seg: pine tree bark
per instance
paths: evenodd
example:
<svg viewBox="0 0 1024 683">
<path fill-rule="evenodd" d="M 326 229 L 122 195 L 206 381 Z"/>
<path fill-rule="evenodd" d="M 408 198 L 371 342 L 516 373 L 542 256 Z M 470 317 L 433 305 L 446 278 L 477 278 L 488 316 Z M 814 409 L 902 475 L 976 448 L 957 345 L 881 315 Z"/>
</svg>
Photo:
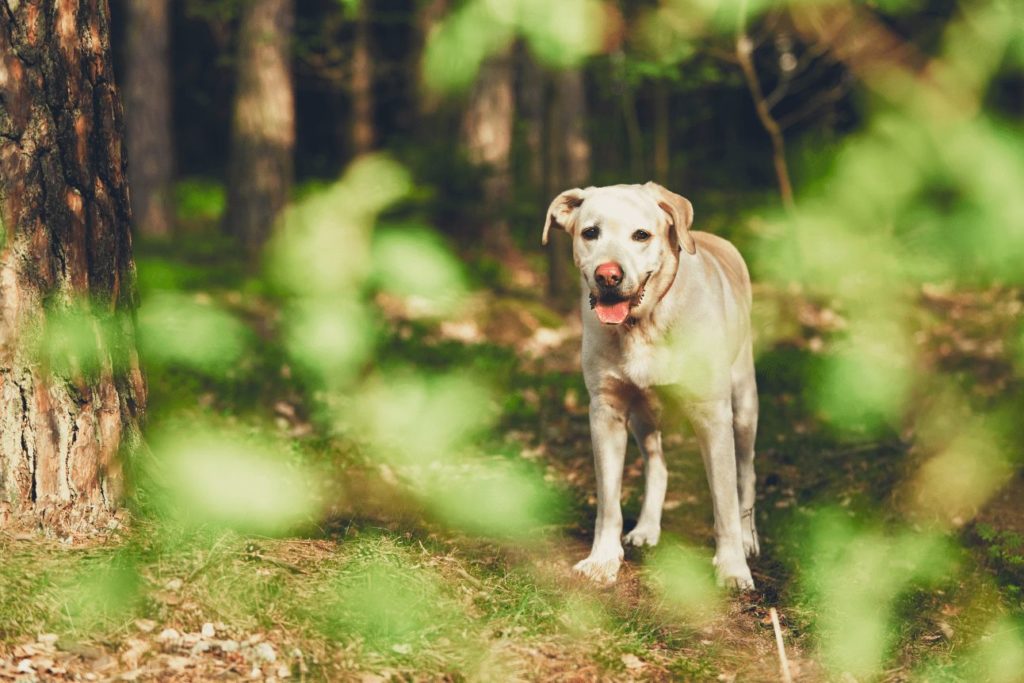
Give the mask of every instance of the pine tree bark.
<svg viewBox="0 0 1024 683">
<path fill-rule="evenodd" d="M 123 144 L 123 113 L 114 83 L 109 40 L 109 9 L 106 0 L 83 3 L 71 0 L 0 0 L 0 226 L 4 230 L 0 250 L 0 524 L 26 516 L 57 527 L 101 522 L 116 506 L 123 487 L 122 460 L 140 441 L 140 422 L 145 402 L 145 388 L 135 349 L 132 319 L 137 300 L 130 231 L 131 218 Z M 79 341 L 65 348 L 58 343 L 71 335 Z M 75 319 L 77 336 L 61 326 Z"/>
<path fill-rule="evenodd" d="M 169 44 L 170 32 L 168 0 L 127 0 L 127 48 L 125 94 L 129 182 L 131 186 L 133 212 L 136 234 L 157 238 L 168 238 L 173 230 L 170 195 L 174 172 L 171 116 L 172 111 Z"/>
<path fill-rule="evenodd" d="M 482 243 L 486 249 L 498 254 L 506 254 L 513 250 L 506 215 L 512 188 L 510 162 L 514 117 L 514 70 L 511 54 L 507 52 L 491 58 L 481 67 L 466 107 L 463 122 L 464 144 L 471 162 L 479 166 L 485 174 L 483 185 L 484 220 L 482 234 Z"/>
<path fill-rule="evenodd" d="M 275 220 L 288 201 L 292 182 L 295 135 L 294 95 L 290 51 L 294 14 L 293 0 L 248 0 L 243 4 L 239 41 L 236 91 L 234 100 L 225 222 L 226 231 L 237 238 L 252 258 L 257 255 L 271 234 Z"/>
<path fill-rule="evenodd" d="M 376 139 L 374 120 L 373 65 L 371 42 L 370 9 L 368 0 L 360 0 L 356 21 L 351 68 L 351 80 L 350 85 L 352 101 L 352 147 L 357 156 L 371 152 L 374 148 Z"/>
</svg>

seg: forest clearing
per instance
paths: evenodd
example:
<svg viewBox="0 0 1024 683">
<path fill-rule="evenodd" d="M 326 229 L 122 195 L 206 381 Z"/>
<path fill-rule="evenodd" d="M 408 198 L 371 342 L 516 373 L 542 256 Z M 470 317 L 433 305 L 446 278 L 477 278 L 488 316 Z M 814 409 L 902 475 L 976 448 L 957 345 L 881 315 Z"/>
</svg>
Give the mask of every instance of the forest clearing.
<svg viewBox="0 0 1024 683">
<path fill-rule="evenodd" d="M 0 681 L 105 681 L 1024 681 L 1024 392 L 1024 15 L 1015 2 L 848 2 L 373 0 L 102 0 L 91 2 L 0 1 Z M 761 556 L 749 558 L 753 591 L 716 585 L 713 501 L 696 434 L 682 415 L 666 409 L 662 442 L 669 475 L 659 544 L 627 550 L 616 581 L 603 587 L 572 570 L 592 544 L 599 497 L 580 341 L 594 305 L 577 288 L 581 230 L 554 231 L 544 249 L 545 208 L 566 189 L 654 181 L 691 202 L 693 228 L 730 239 L 750 267 L 757 394 L 756 511 Z M 645 458 L 630 440 L 620 496 L 626 533 L 643 509 Z M 646 224 L 639 240 L 664 237 Z"/>
</svg>

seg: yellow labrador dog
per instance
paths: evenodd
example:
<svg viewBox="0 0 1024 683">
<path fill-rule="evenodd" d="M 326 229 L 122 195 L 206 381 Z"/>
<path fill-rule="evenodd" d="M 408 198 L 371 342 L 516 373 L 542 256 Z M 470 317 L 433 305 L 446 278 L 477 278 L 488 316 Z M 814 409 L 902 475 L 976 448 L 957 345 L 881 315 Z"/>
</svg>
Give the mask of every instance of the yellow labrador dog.
<svg viewBox="0 0 1024 683">
<path fill-rule="evenodd" d="M 754 584 L 745 558 L 760 553 L 754 519 L 755 490 L 754 447 L 758 410 L 751 336 L 751 287 L 748 271 L 740 254 L 729 242 L 711 234 L 691 231 L 693 212 L 690 201 L 654 183 L 567 190 L 554 199 L 548 211 L 542 241 L 545 245 L 551 228 L 560 228 L 572 235 L 574 260 L 581 272 L 583 329 L 582 360 L 585 382 L 590 395 L 590 421 L 598 490 L 595 534 L 590 556 L 575 565 L 574 570 L 600 583 L 614 582 L 623 559 L 621 484 L 629 428 L 645 458 L 645 492 L 638 523 L 623 539 L 634 546 L 658 544 L 667 479 L 659 425 L 661 405 L 654 389 L 682 407 L 698 439 L 712 495 L 716 544 L 714 563 L 720 585 L 752 590 Z"/>
</svg>

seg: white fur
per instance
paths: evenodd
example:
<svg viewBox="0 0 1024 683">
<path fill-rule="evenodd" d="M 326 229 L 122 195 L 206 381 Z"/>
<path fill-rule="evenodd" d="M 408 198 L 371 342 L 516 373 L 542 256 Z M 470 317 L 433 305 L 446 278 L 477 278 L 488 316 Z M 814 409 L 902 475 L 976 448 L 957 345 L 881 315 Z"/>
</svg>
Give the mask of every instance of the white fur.
<svg viewBox="0 0 1024 683">
<path fill-rule="evenodd" d="M 745 558 L 759 552 L 753 513 L 754 497 L 753 447 L 758 411 L 750 327 L 751 288 L 745 264 L 734 248 L 716 236 L 689 232 L 692 210 L 687 200 L 653 184 L 568 190 L 553 201 L 545 228 L 561 227 L 574 236 L 574 260 L 581 271 L 583 330 L 582 365 L 590 400 L 590 418 L 598 491 L 594 542 L 590 555 L 575 566 L 576 571 L 600 583 L 614 582 L 623 558 L 621 485 L 628 429 L 632 432 L 645 459 L 645 492 L 640 518 L 624 541 L 636 546 L 658 544 L 667 479 L 659 426 L 661 407 L 654 388 L 668 392 L 682 406 L 699 442 L 713 501 L 716 543 L 715 568 L 720 584 L 751 590 L 754 584 Z M 637 292 L 648 277 L 642 302 L 631 310 L 631 319 L 620 325 L 603 325 L 591 309 L 590 296 L 600 292 L 592 275 L 597 266 L 610 261 L 622 265 L 624 293 Z M 583 229 L 599 226 L 599 239 L 583 240 Z M 652 239 L 640 243 L 632 237 L 638 228 L 652 233 Z"/>
</svg>

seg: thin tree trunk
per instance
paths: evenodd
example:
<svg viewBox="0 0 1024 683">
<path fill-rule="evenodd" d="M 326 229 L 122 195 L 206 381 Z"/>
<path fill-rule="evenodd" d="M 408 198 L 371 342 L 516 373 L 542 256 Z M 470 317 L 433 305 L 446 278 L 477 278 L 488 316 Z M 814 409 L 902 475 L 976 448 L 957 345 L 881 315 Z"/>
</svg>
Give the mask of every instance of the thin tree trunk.
<svg viewBox="0 0 1024 683">
<path fill-rule="evenodd" d="M 664 185 L 670 184 L 670 118 L 668 84 L 660 79 L 654 82 L 654 109 L 653 154 L 654 176 L 656 181 Z"/>
<path fill-rule="evenodd" d="M 376 136 L 374 122 L 373 67 L 371 44 L 370 15 L 369 0 L 360 0 L 356 22 L 351 69 L 352 125 L 352 146 L 356 155 L 366 154 L 374 149 Z"/>
<path fill-rule="evenodd" d="M 292 181 L 295 134 L 294 96 L 290 60 L 290 47 L 294 14 L 293 0 L 249 0 L 243 4 L 239 42 L 237 82 L 234 104 L 228 178 L 228 200 L 225 222 L 227 232 L 235 236 L 252 257 L 258 253 L 270 235 L 276 218 L 288 201 Z"/>
<path fill-rule="evenodd" d="M 591 148 L 586 132 L 586 91 L 582 72 L 578 68 L 560 72 L 556 77 L 548 134 L 550 194 L 553 196 L 564 189 L 586 185 L 589 179 Z M 549 262 L 549 275 L 548 294 L 554 302 L 563 302 L 571 290 L 571 242 L 559 234 L 553 239 L 548 252 Z"/>
<path fill-rule="evenodd" d="M 172 231 L 172 220 L 170 194 L 174 171 L 174 152 L 172 142 L 168 0 L 127 0 L 127 46 L 125 99 L 129 180 L 131 185 L 133 212 L 137 234 L 159 238 L 168 237 Z"/>
<path fill-rule="evenodd" d="M 523 140 L 526 157 L 525 161 L 526 173 L 531 193 L 539 202 L 549 190 L 545 181 L 545 154 L 544 137 L 547 87 L 548 81 L 545 71 L 524 47 L 520 46 L 519 55 L 520 73 L 518 92 L 520 117 L 523 122 Z"/>
<path fill-rule="evenodd" d="M 753 44 L 746 30 L 746 1 L 742 0 L 738 18 L 735 53 L 754 103 L 758 118 L 771 140 L 773 155 L 773 162 L 779 187 L 780 197 L 786 210 L 792 211 L 795 206 L 792 187 L 785 152 L 785 142 L 781 127 L 775 119 L 767 102 L 753 63 Z"/>
<path fill-rule="evenodd" d="M 636 109 L 636 98 L 624 72 L 625 56 L 622 51 L 618 51 L 613 54 L 613 63 L 614 67 L 613 76 L 619 96 L 625 126 L 630 170 L 633 180 L 639 183 L 644 173 L 644 154 L 642 133 Z"/>
<path fill-rule="evenodd" d="M 506 215 L 511 193 L 510 155 L 513 131 L 514 103 L 514 70 L 511 55 L 507 52 L 487 61 L 480 70 L 464 114 L 463 125 L 464 143 L 470 160 L 486 173 L 483 183 L 484 224 L 482 234 L 483 244 L 493 252 L 503 254 L 513 250 Z"/>
<path fill-rule="evenodd" d="M 132 317 L 137 301 L 130 232 L 131 216 L 125 170 L 122 108 L 114 84 L 109 41 L 110 20 L 107 2 L 82 3 L 45 0 L 0 1 L 0 221 L 4 233 L 0 248 L 0 525 L 20 515 L 37 515 L 59 529 L 100 522 L 116 507 L 123 488 L 122 457 L 140 442 L 140 423 L 146 391 L 136 355 Z"/>
</svg>

